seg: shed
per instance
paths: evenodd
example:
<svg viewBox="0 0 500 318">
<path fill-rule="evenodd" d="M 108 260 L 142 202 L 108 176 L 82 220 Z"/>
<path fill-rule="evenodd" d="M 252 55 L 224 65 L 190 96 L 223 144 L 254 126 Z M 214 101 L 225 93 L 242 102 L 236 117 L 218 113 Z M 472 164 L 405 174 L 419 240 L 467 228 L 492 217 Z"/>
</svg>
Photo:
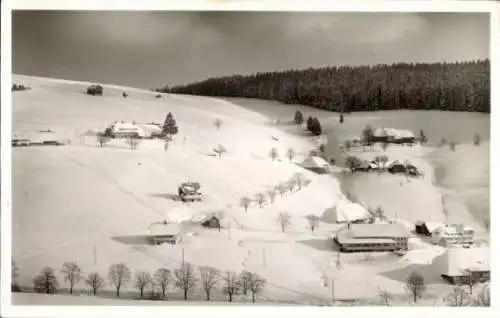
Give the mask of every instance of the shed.
<svg viewBox="0 0 500 318">
<path fill-rule="evenodd" d="M 149 235 L 152 241 L 155 245 L 165 243 L 175 244 L 179 242 L 181 232 L 180 225 L 176 223 L 170 223 L 165 220 L 165 221 L 151 223 L 149 227 Z"/>
<path fill-rule="evenodd" d="M 441 223 L 431 222 L 427 222 L 420 220 L 415 223 L 415 233 L 427 236 L 431 236 L 433 232 L 439 228 L 444 226 L 445 225 Z"/>
<path fill-rule="evenodd" d="M 214 228 L 220 229 L 221 225 L 221 222 L 219 218 L 215 216 L 212 216 L 210 217 L 201 223 L 203 227 Z"/>
</svg>

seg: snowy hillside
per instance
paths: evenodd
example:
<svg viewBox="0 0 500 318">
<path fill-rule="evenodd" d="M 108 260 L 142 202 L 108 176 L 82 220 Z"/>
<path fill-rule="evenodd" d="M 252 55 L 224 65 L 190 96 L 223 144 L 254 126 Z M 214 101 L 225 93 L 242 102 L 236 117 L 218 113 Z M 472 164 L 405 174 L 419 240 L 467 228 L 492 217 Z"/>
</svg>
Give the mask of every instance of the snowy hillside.
<svg viewBox="0 0 500 318">
<path fill-rule="evenodd" d="M 370 261 L 364 261 L 361 255 L 345 255 L 343 272 L 338 272 L 329 238 L 338 225 L 320 222 L 319 229 L 312 234 L 305 217 L 310 214 L 321 216 L 342 198 L 338 181 L 330 175 L 320 176 L 299 167 L 284 157 L 286 150 L 291 147 L 299 154 L 293 161 L 298 162 L 313 147 L 306 138 L 288 134 L 271 124 L 271 119 L 226 101 L 211 98 L 162 94 L 162 98 L 156 98 L 157 93 L 137 89 L 104 85 L 104 96 L 88 96 L 83 93 L 89 83 L 73 82 L 14 75 L 14 81 L 31 86 L 32 90 L 13 93 L 13 131 L 23 133 L 51 128 L 60 139 L 72 141 L 70 145 L 58 147 L 25 147 L 13 149 L 13 257 L 19 268 L 19 284 L 29 286 L 34 275 L 44 266 L 52 266 L 58 273 L 64 261 L 77 261 L 86 273 L 95 270 L 106 276 L 110 264 L 124 262 L 133 271 L 145 270 L 153 272 L 160 267 L 176 268 L 181 262 L 183 251 L 185 260 L 197 266 L 212 266 L 222 270 L 247 270 L 258 273 L 269 281 L 261 299 L 311 304 L 326 302 L 332 295 L 331 280 L 336 278 L 335 297 L 346 299 L 376 297 L 379 287 L 402 294 L 405 275 L 411 267 L 411 252 L 406 260 L 393 255 L 380 254 Z M 168 111 L 175 116 L 180 131 L 166 152 L 159 140 L 143 140 L 135 151 L 130 150 L 126 144 L 114 141 L 104 148 L 98 148 L 95 137 L 81 136 L 86 130 L 103 131 L 107 125 L 116 120 L 163 123 Z M 246 211 L 239 205 L 240 197 L 247 196 L 251 198 L 289 180 L 300 171 L 311 183 L 283 196 L 277 195 L 275 202 L 260 208 L 254 204 Z M 149 224 L 164 219 L 183 223 L 184 234 L 180 244 L 153 246 L 147 244 L 146 236 Z M 176 199 L 178 184 L 189 180 L 200 182 L 205 199 L 196 203 L 183 203 Z M 205 229 L 188 221 L 206 212 L 222 213 L 224 221 L 222 230 Z M 421 245 L 418 262 L 430 264 L 437 250 Z M 283 212 L 289 212 L 291 224 L 283 234 L 276 218 Z M 436 293 L 444 287 L 436 278 L 439 272 L 432 272 L 434 284 L 429 285 L 429 293 Z M 229 151 L 218 159 L 211 150 L 220 143 Z M 268 154 L 273 146 L 277 148 L 280 158 L 273 162 Z M 214 125 L 215 119 L 221 119 L 223 123 L 219 130 Z M 129 94 L 128 98 L 121 97 L 124 90 Z M 134 290 L 133 283 L 126 288 Z"/>
</svg>

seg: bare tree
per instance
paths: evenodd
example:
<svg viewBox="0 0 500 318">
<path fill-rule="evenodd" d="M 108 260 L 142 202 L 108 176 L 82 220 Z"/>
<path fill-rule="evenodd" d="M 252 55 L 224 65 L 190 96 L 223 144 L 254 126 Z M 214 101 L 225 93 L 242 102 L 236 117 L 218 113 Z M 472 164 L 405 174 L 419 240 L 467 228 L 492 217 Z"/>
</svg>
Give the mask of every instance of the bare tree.
<svg viewBox="0 0 500 318">
<path fill-rule="evenodd" d="M 257 193 L 255 196 L 255 200 L 258 204 L 260 208 L 262 208 L 266 200 L 266 195 L 262 193 Z"/>
<path fill-rule="evenodd" d="M 162 297 L 165 298 L 167 297 L 167 293 L 168 287 L 171 281 L 171 271 L 168 269 L 164 268 L 160 268 L 155 272 L 154 277 L 154 282 L 161 288 L 162 292 Z"/>
<path fill-rule="evenodd" d="M 267 196 L 269 197 L 270 203 L 274 203 L 275 201 L 276 195 L 276 191 L 275 189 L 271 189 L 267 191 Z"/>
<path fill-rule="evenodd" d="M 167 152 L 169 147 L 169 140 L 165 140 L 164 143 L 164 151 Z"/>
<path fill-rule="evenodd" d="M 301 190 L 303 185 L 304 185 L 307 180 L 305 176 L 302 173 L 298 172 L 294 174 L 293 179 L 296 183 L 299 188 L 299 190 Z"/>
<path fill-rule="evenodd" d="M 319 217 L 315 215 L 307 215 L 306 217 L 308 221 L 308 226 L 312 233 L 313 232 L 319 227 Z"/>
<path fill-rule="evenodd" d="M 232 302 L 233 298 L 232 298 L 239 290 L 241 286 L 241 284 L 237 274 L 235 272 L 227 271 L 223 274 L 223 281 L 224 283 L 223 292 L 228 295 L 229 299 L 228 298 L 229 302 Z"/>
<path fill-rule="evenodd" d="M 285 232 L 286 228 L 288 228 L 291 224 L 291 218 L 289 214 L 285 212 L 281 212 L 279 215 L 277 220 L 281 228 L 283 233 Z"/>
<path fill-rule="evenodd" d="M 389 143 L 387 142 L 383 142 L 381 146 L 382 146 L 382 148 L 384 151 L 385 152 L 389 146 Z"/>
<path fill-rule="evenodd" d="M 465 284 L 469 287 L 469 291 L 472 296 L 474 286 L 479 283 L 478 278 L 473 272 L 472 270 L 466 269 L 465 271 L 464 269 L 465 279 Z"/>
<path fill-rule="evenodd" d="M 296 180 L 292 178 L 292 179 L 287 182 L 287 186 L 290 192 L 293 192 L 294 191 L 296 186 L 297 186 L 297 182 Z"/>
<path fill-rule="evenodd" d="M 244 295 L 248 295 L 247 294 L 249 290 L 250 278 L 251 280 L 252 273 L 248 271 L 244 271 L 239 275 L 242 291 Z"/>
<path fill-rule="evenodd" d="M 393 298 L 393 294 L 386 290 L 382 290 L 379 288 L 378 287 L 379 293 L 378 291 L 378 295 L 380 299 L 382 304 L 386 306 L 391 306 L 391 305 Z"/>
<path fill-rule="evenodd" d="M 272 148 L 271 149 L 269 153 L 270 158 L 271 157 L 274 162 L 279 156 L 278 150 L 274 147 Z"/>
<path fill-rule="evenodd" d="M 189 263 L 183 263 L 180 268 L 174 270 L 174 282 L 175 286 L 183 290 L 184 294 L 184 300 L 188 300 L 188 292 L 193 289 L 197 282 L 197 279 L 195 275 L 193 266 Z"/>
<path fill-rule="evenodd" d="M 473 300 L 473 305 L 476 306 L 485 307 L 489 307 L 490 305 L 491 298 L 490 295 L 490 288 L 489 284 L 487 285 L 485 285 Z"/>
<path fill-rule="evenodd" d="M 346 165 L 352 173 L 354 173 L 361 163 L 361 160 L 358 158 L 354 156 L 348 156 L 345 160 Z"/>
<path fill-rule="evenodd" d="M 54 273 L 54 269 L 51 267 L 44 267 L 40 273 L 36 275 L 33 280 L 34 290 L 38 293 L 54 294 L 57 292 L 58 284 L 57 278 Z"/>
<path fill-rule="evenodd" d="M 252 302 L 255 303 L 256 299 L 257 296 L 262 292 L 264 287 L 266 283 L 266 280 L 255 273 L 252 273 L 249 280 L 249 289 L 252 295 Z"/>
<path fill-rule="evenodd" d="M 227 152 L 226 148 L 222 145 L 220 144 L 215 148 L 212 150 L 217 154 L 220 159 L 222 155 L 222 154 Z"/>
<path fill-rule="evenodd" d="M 110 138 L 107 136 L 101 133 L 96 135 L 96 138 L 99 146 L 102 147 L 110 141 Z"/>
<path fill-rule="evenodd" d="M 136 273 L 135 277 L 136 281 L 136 287 L 140 292 L 140 298 L 143 298 L 144 294 L 144 289 L 152 285 L 153 280 L 149 272 L 141 271 L 137 273 Z"/>
<path fill-rule="evenodd" d="M 381 220 L 385 218 L 385 213 L 384 209 L 380 206 L 378 206 L 375 210 L 374 214 L 376 218 L 377 217 L 380 221 Z"/>
<path fill-rule="evenodd" d="M 288 189 L 286 185 L 284 184 L 280 184 L 276 186 L 276 190 L 280 193 L 280 197 L 283 198 L 283 196 L 287 191 Z"/>
<path fill-rule="evenodd" d="M 444 297 L 444 299 L 449 306 L 456 307 L 460 307 L 468 305 L 469 303 L 470 298 L 468 294 L 461 288 L 457 286 L 453 288 L 453 289 L 449 294 Z"/>
<path fill-rule="evenodd" d="M 245 210 L 246 213 L 251 202 L 251 199 L 248 197 L 245 196 L 240 199 L 240 206 L 244 208 Z"/>
<path fill-rule="evenodd" d="M 137 149 L 137 148 L 140 143 L 140 139 L 135 135 L 132 135 L 126 139 L 126 143 L 129 145 L 131 150 L 133 150 Z"/>
<path fill-rule="evenodd" d="M 120 295 L 120 291 L 121 287 L 123 287 L 127 285 L 131 277 L 131 272 L 129 268 L 123 263 L 118 263 L 110 266 L 109 269 L 108 278 L 112 285 L 115 286 L 116 290 L 116 296 L 119 297 Z"/>
<path fill-rule="evenodd" d="M 223 121 L 219 118 L 218 118 L 214 121 L 214 125 L 217 129 L 218 130 L 219 130 L 223 123 Z"/>
<path fill-rule="evenodd" d="M 13 292 L 17 292 L 21 291 L 19 286 L 17 283 L 17 278 L 19 274 L 19 270 L 17 265 L 15 261 L 13 259 L 11 262 L 11 291 Z"/>
<path fill-rule="evenodd" d="M 456 147 L 456 143 L 455 141 L 451 141 L 449 144 L 450 149 L 451 151 L 455 151 Z"/>
<path fill-rule="evenodd" d="M 413 272 L 407 277 L 406 282 L 406 289 L 409 293 L 410 295 L 413 299 L 414 303 L 416 303 L 418 299 L 422 297 L 422 295 L 426 288 L 425 282 L 423 276 L 416 272 Z"/>
<path fill-rule="evenodd" d="M 474 146 L 479 146 L 481 143 L 481 138 L 479 134 L 477 132 L 474 136 L 474 138 L 473 142 Z"/>
<path fill-rule="evenodd" d="M 444 138 L 441 138 L 439 146 L 441 147 L 447 144 L 447 139 L 443 137 Z"/>
<path fill-rule="evenodd" d="M 61 271 L 64 275 L 64 281 L 68 283 L 70 287 L 69 293 L 72 294 L 74 285 L 80 281 L 82 274 L 82 270 L 80 266 L 75 262 L 65 262 Z"/>
<path fill-rule="evenodd" d="M 385 170 L 387 162 L 389 161 L 389 159 L 386 155 L 382 155 L 381 157 L 380 155 L 380 160 L 382 164 L 382 169 L 384 169 Z"/>
<path fill-rule="evenodd" d="M 350 153 L 350 151 L 352 147 L 352 142 L 349 140 L 345 140 L 344 143 L 344 147 L 348 153 L 349 151 Z"/>
<path fill-rule="evenodd" d="M 295 150 L 292 148 L 288 148 L 286 155 L 289 160 L 290 164 L 294 158 L 295 158 L 296 154 Z"/>
<path fill-rule="evenodd" d="M 97 272 L 90 272 L 85 280 L 86 284 L 92 289 L 94 297 L 98 293 L 99 289 L 104 286 L 105 282 L 105 279 Z"/>
<path fill-rule="evenodd" d="M 203 291 L 204 291 L 205 295 L 207 301 L 210 301 L 211 298 L 210 298 L 212 290 L 216 287 L 219 281 L 219 277 L 220 273 L 217 269 L 210 267 L 206 266 L 204 267 L 200 267 L 199 269 L 201 282 Z"/>
</svg>

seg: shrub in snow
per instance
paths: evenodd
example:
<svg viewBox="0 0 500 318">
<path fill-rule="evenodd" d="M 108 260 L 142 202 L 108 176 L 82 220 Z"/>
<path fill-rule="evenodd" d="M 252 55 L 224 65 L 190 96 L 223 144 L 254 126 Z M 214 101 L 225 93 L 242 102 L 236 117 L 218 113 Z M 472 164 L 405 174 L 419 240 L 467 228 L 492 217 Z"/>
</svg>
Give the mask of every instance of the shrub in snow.
<svg viewBox="0 0 500 318">
<path fill-rule="evenodd" d="M 86 94 L 94 96 L 102 96 L 103 94 L 103 87 L 100 85 L 92 85 L 88 87 L 86 91 Z"/>
<path fill-rule="evenodd" d="M 219 144 L 216 148 L 213 149 L 213 151 L 217 154 L 220 159 L 222 155 L 222 154 L 227 152 L 226 148 L 222 145 Z"/>
<path fill-rule="evenodd" d="M 163 127 L 162 128 L 162 134 L 172 140 L 172 136 L 178 133 L 178 128 L 176 124 L 176 120 L 174 119 L 173 115 L 170 111 L 166 116 Z"/>
<path fill-rule="evenodd" d="M 383 306 L 390 306 L 392 302 L 393 298 L 393 295 L 389 292 L 386 290 L 381 290 L 379 287 L 378 291 L 379 289 L 378 295 Z"/>
<path fill-rule="evenodd" d="M 308 221 L 308 226 L 312 233 L 313 232 L 319 227 L 319 217 L 315 215 L 309 215 L 306 217 Z"/>
</svg>

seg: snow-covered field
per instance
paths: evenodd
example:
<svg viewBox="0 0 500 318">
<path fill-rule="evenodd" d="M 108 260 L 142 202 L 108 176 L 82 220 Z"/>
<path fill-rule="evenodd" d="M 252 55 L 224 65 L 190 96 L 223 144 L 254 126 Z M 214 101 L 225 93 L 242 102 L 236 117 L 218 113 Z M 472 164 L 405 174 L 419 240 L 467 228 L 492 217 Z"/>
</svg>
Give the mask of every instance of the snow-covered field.
<svg viewBox="0 0 500 318">
<path fill-rule="evenodd" d="M 227 101 L 204 97 L 171 95 L 155 98 L 156 92 L 104 85 L 104 97 L 92 97 L 82 93 L 89 84 L 14 75 L 14 79 L 29 84 L 32 90 L 13 93 L 13 131 L 19 133 L 51 128 L 62 139 L 72 140 L 70 146 L 13 148 L 13 257 L 19 268 L 18 284 L 30 287 L 33 276 L 44 266 L 51 266 L 58 271 L 64 261 L 77 261 L 86 273 L 97 269 L 105 277 L 111 263 L 125 262 L 132 271 L 147 270 L 152 272 L 161 267 L 174 268 L 180 265 L 183 252 L 186 261 L 198 266 L 208 265 L 223 270 L 247 270 L 258 273 L 269 281 L 258 301 L 291 302 L 299 304 L 322 304 L 328 302 L 332 294 L 331 280 L 335 280 L 335 297 L 339 299 L 376 298 L 379 288 L 404 295 L 404 280 L 412 270 L 418 269 L 428 282 L 428 295 L 441 295 L 450 289 L 439 277 L 440 273 L 431 261 L 444 251 L 413 238 L 413 250 L 404 257 L 379 252 L 366 261 L 365 255 L 342 255 L 342 270 L 337 270 L 336 255 L 328 238 L 339 226 L 321 222 L 318 230 L 313 233 L 308 229 L 306 216 L 312 214 L 320 216 L 342 198 L 339 181 L 331 175 L 319 176 L 288 162 L 284 155 L 290 146 L 299 154 L 294 162 L 301 160 L 313 146 L 308 138 L 284 131 L 271 123 L 273 119 Z M 360 193 L 374 193 L 367 199 L 371 205 L 383 204 L 389 216 L 398 211 L 398 218 L 410 222 L 422 218 L 442 218 L 439 197 L 430 179 L 400 185 L 400 179 L 374 178 L 366 181 L 366 187 L 377 187 L 378 191 L 359 189 Z M 102 130 L 114 120 L 162 123 L 168 111 L 173 113 L 179 127 L 179 133 L 166 153 L 161 141 L 143 140 L 135 152 L 116 141 L 103 148 L 98 148 L 94 137 L 80 137 L 87 130 Z M 222 212 L 225 220 L 222 231 L 186 226 L 181 244 L 153 246 L 147 244 L 145 238 L 149 223 L 165 219 L 182 222 L 207 212 Z M 297 172 L 302 172 L 312 183 L 261 208 L 252 205 L 247 213 L 238 205 L 242 195 L 251 197 L 291 178 Z M 186 204 L 175 200 L 178 184 L 187 180 L 200 181 L 205 198 L 202 202 Z M 291 215 L 291 225 L 283 234 L 276 219 L 281 211 Z M 219 143 L 229 151 L 219 159 L 211 154 Z M 272 147 L 277 147 L 281 160 L 272 161 L 268 153 Z M 17 304 L 31 304 L 30 296 L 18 297 Z M 224 122 L 218 131 L 213 123 L 218 117 Z M 127 99 L 120 97 L 124 89 L 130 94 Z M 425 178 L 433 178 L 431 168 Z M 192 299 L 201 300 L 200 291 Z M 408 154 L 417 159 L 421 153 Z M 426 197 L 425 201 L 418 198 L 417 194 Z M 132 291 L 134 283 L 125 288 Z M 375 184 L 383 179 L 384 185 Z"/>
</svg>

